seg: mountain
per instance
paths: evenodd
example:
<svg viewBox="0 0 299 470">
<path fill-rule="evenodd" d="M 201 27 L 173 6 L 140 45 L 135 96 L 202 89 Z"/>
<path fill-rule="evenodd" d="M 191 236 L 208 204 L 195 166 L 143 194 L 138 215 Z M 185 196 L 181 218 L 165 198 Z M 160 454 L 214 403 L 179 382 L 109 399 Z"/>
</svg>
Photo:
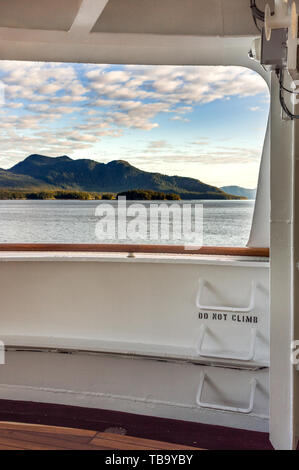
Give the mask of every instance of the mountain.
<svg viewBox="0 0 299 470">
<path fill-rule="evenodd" d="M 22 175 L 13 173 L 8 170 L 0 169 L 0 188 L 11 189 L 34 189 L 42 186 L 46 187 L 43 181 L 34 178 L 28 175 Z"/>
<path fill-rule="evenodd" d="M 74 160 L 67 156 L 51 157 L 34 154 L 21 161 L 8 170 L 0 170 L 0 188 L 29 189 L 59 189 L 100 192 L 108 192 L 117 193 L 130 190 L 151 190 L 178 194 L 184 199 L 234 199 L 237 198 L 216 187 L 208 185 L 196 179 L 176 176 L 171 176 L 143 171 L 122 160 L 117 160 L 106 164 L 87 159 Z"/>
<path fill-rule="evenodd" d="M 251 189 L 245 188 L 238 186 L 225 186 L 220 188 L 223 191 L 236 196 L 246 197 L 248 199 L 255 199 L 256 197 L 256 189 Z"/>
</svg>

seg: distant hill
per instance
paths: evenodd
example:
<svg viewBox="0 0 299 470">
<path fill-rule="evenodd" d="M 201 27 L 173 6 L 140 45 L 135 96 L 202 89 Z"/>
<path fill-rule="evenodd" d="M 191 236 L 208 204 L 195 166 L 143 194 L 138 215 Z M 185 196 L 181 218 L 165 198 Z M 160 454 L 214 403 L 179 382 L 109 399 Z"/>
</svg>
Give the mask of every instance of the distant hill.
<svg viewBox="0 0 299 470">
<path fill-rule="evenodd" d="M 0 188 L 11 189 L 34 189 L 42 185 L 46 186 L 43 182 L 31 177 L 27 175 L 22 175 L 16 174 L 8 170 L 0 169 Z"/>
<path fill-rule="evenodd" d="M 256 197 L 256 189 L 251 189 L 245 188 L 238 186 L 226 186 L 219 188 L 223 191 L 236 196 L 240 196 L 245 197 L 248 199 L 255 199 Z"/>
<path fill-rule="evenodd" d="M 21 161 L 8 170 L 0 170 L 0 188 L 5 189 L 9 188 L 18 189 L 57 189 L 107 193 L 118 193 L 130 190 L 147 190 L 178 194 L 183 199 L 239 199 L 239 196 L 231 195 L 214 186 L 208 185 L 196 179 L 176 176 L 169 176 L 158 173 L 145 172 L 120 159 L 106 164 L 87 159 L 74 160 L 67 156 L 50 157 L 34 154 Z"/>
</svg>

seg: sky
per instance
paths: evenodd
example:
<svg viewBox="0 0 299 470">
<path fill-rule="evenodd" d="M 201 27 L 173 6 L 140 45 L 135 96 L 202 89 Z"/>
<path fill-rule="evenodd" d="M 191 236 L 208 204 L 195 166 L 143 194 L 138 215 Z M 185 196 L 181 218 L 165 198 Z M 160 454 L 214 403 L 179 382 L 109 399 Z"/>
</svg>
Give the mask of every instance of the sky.
<svg viewBox="0 0 299 470">
<path fill-rule="evenodd" d="M 239 67 L 103 65 L 1 61 L 0 66 L 0 168 L 9 168 L 29 155 L 35 153 L 54 157 L 68 154 L 73 159 L 87 158 L 106 163 L 118 159 L 125 160 L 143 170 L 196 178 L 206 183 L 218 186 L 237 185 L 252 188 L 256 186 L 269 109 L 269 93 L 265 81 L 255 72 Z"/>
</svg>

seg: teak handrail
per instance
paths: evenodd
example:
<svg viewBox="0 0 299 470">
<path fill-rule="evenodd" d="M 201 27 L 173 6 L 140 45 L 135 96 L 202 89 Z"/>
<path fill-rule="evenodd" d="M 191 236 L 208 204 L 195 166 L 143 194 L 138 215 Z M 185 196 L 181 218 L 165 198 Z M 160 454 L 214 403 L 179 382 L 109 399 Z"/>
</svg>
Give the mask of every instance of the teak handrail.
<svg viewBox="0 0 299 470">
<path fill-rule="evenodd" d="M 141 245 L 111 244 L 30 244 L 24 243 L 8 244 L 0 244 L 0 251 L 31 252 L 92 252 L 121 253 L 166 254 L 179 254 L 216 255 L 239 256 L 262 257 L 269 258 L 270 254 L 269 248 L 237 247 L 215 247 L 205 246 L 198 249 L 187 249 L 183 246 L 167 245 Z"/>
</svg>

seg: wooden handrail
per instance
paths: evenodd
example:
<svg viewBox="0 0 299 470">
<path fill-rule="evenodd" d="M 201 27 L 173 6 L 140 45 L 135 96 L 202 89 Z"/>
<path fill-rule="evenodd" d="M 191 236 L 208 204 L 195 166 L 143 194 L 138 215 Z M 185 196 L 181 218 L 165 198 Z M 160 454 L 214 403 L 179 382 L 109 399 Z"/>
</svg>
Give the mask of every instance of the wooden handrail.
<svg viewBox="0 0 299 470">
<path fill-rule="evenodd" d="M 196 249 L 187 250 L 184 246 L 166 245 L 136 245 L 114 244 L 30 244 L 24 243 L 8 244 L 0 244 L 0 251 L 31 252 L 86 252 L 129 253 L 176 254 L 219 255 L 260 257 L 269 258 L 270 254 L 269 248 L 235 247 L 212 247 L 206 246 Z"/>
</svg>

